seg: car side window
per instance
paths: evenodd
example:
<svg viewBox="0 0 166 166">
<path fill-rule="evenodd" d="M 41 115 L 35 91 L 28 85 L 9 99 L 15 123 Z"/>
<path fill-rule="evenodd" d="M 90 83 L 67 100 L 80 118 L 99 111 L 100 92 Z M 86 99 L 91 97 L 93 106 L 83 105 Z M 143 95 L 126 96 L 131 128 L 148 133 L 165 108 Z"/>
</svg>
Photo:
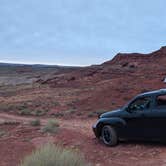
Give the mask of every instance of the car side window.
<svg viewBox="0 0 166 166">
<path fill-rule="evenodd" d="M 166 109 L 166 95 L 159 95 L 158 97 L 157 95 L 156 102 L 156 106 L 160 108 L 161 108 L 165 107 Z"/>
<path fill-rule="evenodd" d="M 143 98 L 139 98 L 134 101 L 130 104 L 129 109 L 131 111 L 140 111 L 146 109 L 148 109 L 150 107 L 151 99 L 150 97 L 141 97 Z"/>
</svg>

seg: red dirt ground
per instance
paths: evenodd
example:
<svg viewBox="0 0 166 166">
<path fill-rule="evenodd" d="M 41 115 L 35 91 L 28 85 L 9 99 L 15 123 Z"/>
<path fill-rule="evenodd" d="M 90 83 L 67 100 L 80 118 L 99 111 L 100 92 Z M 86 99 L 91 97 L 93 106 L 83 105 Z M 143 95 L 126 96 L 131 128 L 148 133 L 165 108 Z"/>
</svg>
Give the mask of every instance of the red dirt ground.
<svg viewBox="0 0 166 166">
<path fill-rule="evenodd" d="M 162 165 L 166 164 L 166 144 L 135 142 L 131 142 L 121 143 L 116 147 L 110 148 L 103 145 L 100 141 L 95 138 L 91 130 L 91 125 L 94 123 L 95 119 L 81 120 L 83 119 L 71 120 L 65 120 L 59 119 L 60 127 L 59 132 L 55 135 L 50 135 L 41 133 L 39 127 L 31 127 L 27 124 L 34 118 L 30 118 L 4 114 L 0 114 L 0 118 L 8 122 L 16 121 L 20 124 L 11 124 L 1 125 L 0 129 L 8 132 L 10 134 L 5 136 L 0 139 L 0 144 L 1 148 L 0 153 L 0 160 L 2 166 L 15 166 L 19 163 L 21 159 L 28 154 L 34 149 L 48 142 L 52 142 L 80 152 L 84 154 L 87 160 L 94 165 L 100 166 L 113 165 L 118 166 L 125 165 L 132 166 L 134 162 L 136 166 L 152 165 L 150 166 Z M 45 118 L 40 120 L 43 126 L 47 119 Z"/>
</svg>

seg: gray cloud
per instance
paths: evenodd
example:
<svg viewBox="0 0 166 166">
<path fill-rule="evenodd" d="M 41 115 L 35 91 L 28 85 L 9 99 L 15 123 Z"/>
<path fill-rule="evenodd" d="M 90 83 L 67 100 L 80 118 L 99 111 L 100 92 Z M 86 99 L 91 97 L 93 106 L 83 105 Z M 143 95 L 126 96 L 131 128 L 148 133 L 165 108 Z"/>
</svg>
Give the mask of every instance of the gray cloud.
<svg viewBox="0 0 166 166">
<path fill-rule="evenodd" d="M 40 0 L 0 0 L 0 60 L 26 61 L 33 62 L 31 61 L 49 62 L 75 64 L 84 64 L 99 63 L 105 60 L 111 59 L 114 54 L 120 51 L 127 52 L 135 52 L 139 51 L 144 52 L 148 52 L 157 49 L 166 42 L 164 37 L 166 28 L 166 13 L 165 8 L 166 2 L 163 0 L 154 1 L 134 0 L 104 0 L 106 1 L 98 0 L 83 0 L 46 0 L 48 1 Z"/>
</svg>

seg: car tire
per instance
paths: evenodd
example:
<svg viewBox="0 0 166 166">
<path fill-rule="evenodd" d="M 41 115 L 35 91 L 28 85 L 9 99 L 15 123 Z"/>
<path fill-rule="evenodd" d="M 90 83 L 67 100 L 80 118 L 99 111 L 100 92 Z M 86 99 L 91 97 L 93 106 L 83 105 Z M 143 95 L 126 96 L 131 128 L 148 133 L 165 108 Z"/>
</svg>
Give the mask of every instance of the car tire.
<svg viewBox="0 0 166 166">
<path fill-rule="evenodd" d="M 115 130 L 112 126 L 108 125 L 107 125 L 103 126 L 103 127 L 101 131 L 101 135 L 103 143 L 108 146 L 113 146 L 117 145 L 118 140 L 116 131 Z"/>
</svg>

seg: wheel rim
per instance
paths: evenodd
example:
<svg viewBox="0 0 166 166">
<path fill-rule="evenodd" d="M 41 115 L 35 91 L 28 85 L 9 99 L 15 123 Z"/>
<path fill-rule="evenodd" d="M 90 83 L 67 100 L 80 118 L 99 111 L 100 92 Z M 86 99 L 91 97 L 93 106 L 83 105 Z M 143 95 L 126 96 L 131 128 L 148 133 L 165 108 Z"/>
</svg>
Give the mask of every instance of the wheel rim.
<svg viewBox="0 0 166 166">
<path fill-rule="evenodd" d="M 103 130 L 103 139 L 106 144 L 109 144 L 111 141 L 111 135 L 110 130 L 106 127 L 104 127 Z"/>
</svg>

